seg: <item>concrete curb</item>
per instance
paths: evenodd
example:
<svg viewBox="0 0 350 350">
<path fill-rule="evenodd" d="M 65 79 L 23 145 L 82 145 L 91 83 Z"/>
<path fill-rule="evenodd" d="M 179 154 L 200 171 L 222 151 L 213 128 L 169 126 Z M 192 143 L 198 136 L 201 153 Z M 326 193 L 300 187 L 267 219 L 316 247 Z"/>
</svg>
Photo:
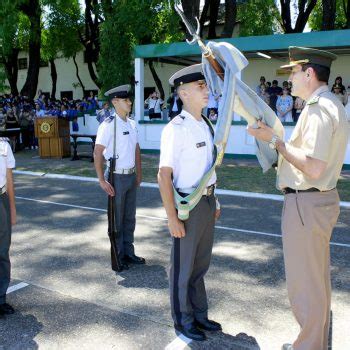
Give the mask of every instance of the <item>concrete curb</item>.
<svg viewBox="0 0 350 350">
<path fill-rule="evenodd" d="M 280 195 L 249 192 L 238 191 L 218 189 L 215 192 L 219 195 L 234 196 L 248 198 L 266 199 L 270 200 L 279 201 L 283 201 L 284 196 Z M 16 170 L 12 173 L 20 175 L 25 175 L 41 177 L 50 178 L 63 179 L 79 181 L 92 182 L 98 182 L 97 178 L 77 176 L 72 175 L 58 174 L 43 173 L 37 172 Z M 158 189 L 158 184 L 152 183 L 142 182 L 141 187 Z M 346 208 L 350 208 L 350 202 L 341 201 L 339 206 Z"/>
</svg>

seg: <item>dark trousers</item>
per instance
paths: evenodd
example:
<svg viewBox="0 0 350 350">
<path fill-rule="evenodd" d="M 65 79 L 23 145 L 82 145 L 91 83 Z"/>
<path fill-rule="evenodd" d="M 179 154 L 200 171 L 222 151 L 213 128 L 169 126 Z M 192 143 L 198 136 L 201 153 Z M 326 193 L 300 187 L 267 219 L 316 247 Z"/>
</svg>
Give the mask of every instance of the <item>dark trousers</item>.
<svg viewBox="0 0 350 350">
<path fill-rule="evenodd" d="M 169 277 L 170 285 L 171 310 L 173 319 L 176 325 L 185 325 L 191 323 L 196 319 L 200 321 L 204 319 L 208 316 L 208 307 L 207 298 L 204 281 L 204 276 L 209 268 L 211 257 L 213 243 L 216 205 L 214 195 L 209 197 L 203 196 L 198 204 L 190 213 L 189 219 L 184 222 L 186 235 L 182 238 L 173 238 L 173 243 L 171 255 L 171 261 Z"/>
<path fill-rule="evenodd" d="M 121 259 L 126 255 L 134 255 L 134 234 L 136 222 L 136 195 L 137 191 L 136 180 L 136 173 L 133 174 L 114 174 L 115 193 L 116 191 L 115 200 L 115 220 L 117 232 L 117 240 L 118 254 Z M 116 271 L 115 264 L 115 259 L 111 248 L 111 259 L 112 269 Z M 108 176 L 108 171 L 106 171 L 105 176 Z"/>
<path fill-rule="evenodd" d="M 10 282 L 10 276 L 11 266 L 9 256 L 9 252 L 11 241 L 11 225 L 10 212 L 9 201 L 7 193 L 0 195 L 0 256 L 0 304 L 6 303 L 6 292 Z"/>
</svg>

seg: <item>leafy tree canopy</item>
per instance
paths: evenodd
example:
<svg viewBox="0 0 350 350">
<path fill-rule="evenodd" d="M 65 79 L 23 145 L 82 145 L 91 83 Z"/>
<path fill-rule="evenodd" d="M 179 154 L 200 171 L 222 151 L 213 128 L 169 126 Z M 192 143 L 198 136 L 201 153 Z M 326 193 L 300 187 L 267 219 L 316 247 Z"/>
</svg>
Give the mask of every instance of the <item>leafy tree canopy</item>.
<svg viewBox="0 0 350 350">
<path fill-rule="evenodd" d="M 173 1 L 149 0 L 150 1 L 130 0 L 121 0 L 113 3 L 112 13 L 105 18 L 105 22 L 101 25 L 101 51 L 98 64 L 99 68 L 100 79 L 105 90 L 117 85 L 132 82 L 133 72 L 133 52 L 134 46 L 139 44 L 160 43 L 168 43 L 178 41 L 182 39 L 184 35 L 180 30 L 179 25 L 179 19 L 173 8 Z"/>
<path fill-rule="evenodd" d="M 312 13 L 311 13 L 308 24 L 312 30 L 317 31 L 322 30 L 323 24 L 323 6 L 322 1 L 318 1 L 316 6 Z M 346 28 L 347 24 L 346 11 L 346 2 L 343 0 L 336 0 L 336 13 L 334 25 L 334 29 L 342 29 Z"/>
</svg>

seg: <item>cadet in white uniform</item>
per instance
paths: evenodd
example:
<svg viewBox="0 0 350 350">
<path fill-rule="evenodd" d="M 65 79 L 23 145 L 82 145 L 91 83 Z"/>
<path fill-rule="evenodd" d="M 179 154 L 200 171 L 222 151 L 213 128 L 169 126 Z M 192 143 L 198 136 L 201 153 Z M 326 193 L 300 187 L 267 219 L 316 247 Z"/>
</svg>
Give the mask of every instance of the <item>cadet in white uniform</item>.
<svg viewBox="0 0 350 350">
<path fill-rule="evenodd" d="M 13 307 L 6 303 L 6 292 L 10 282 L 10 278 L 11 266 L 9 256 L 9 252 L 11 240 L 11 228 L 16 222 L 16 212 L 12 171 L 15 166 L 15 160 L 10 146 L 6 138 L 0 138 L 0 224 L 0 302 L 0 318 L 4 316 L 2 315 L 15 313 Z"/>
<path fill-rule="evenodd" d="M 94 153 L 96 170 L 101 187 L 108 195 L 115 196 L 116 212 L 115 217 L 118 234 L 117 246 L 123 269 L 128 269 L 128 263 L 141 264 L 145 264 L 145 259 L 135 255 L 134 248 L 134 234 L 136 219 L 136 190 L 141 182 L 141 159 L 136 126 L 134 121 L 128 118 L 131 109 L 132 103 L 129 97 L 130 85 L 124 85 L 109 90 L 105 94 L 113 105 L 114 111 L 109 118 L 105 119 L 98 128 Z M 113 157 L 113 149 L 115 143 L 116 165 L 114 172 L 114 178 L 115 188 L 106 180 L 108 175 L 109 169 L 104 175 L 104 164 L 106 160 L 109 167 L 108 160 Z M 114 136 L 115 121 L 116 123 L 116 140 L 114 140 Z M 113 253 L 112 256 L 112 269 L 116 271 L 113 260 Z"/>
<path fill-rule="evenodd" d="M 213 331 L 221 330 L 220 324 L 208 319 L 208 305 L 204 281 L 204 277 L 209 267 L 212 251 L 215 217 L 220 214 L 216 207 L 216 203 L 214 195 L 216 176 L 215 171 L 210 179 L 200 201 L 190 213 L 189 218 L 184 222 L 179 220 L 175 206 L 172 181 L 179 193 L 185 196 L 193 191 L 199 183 L 204 174 L 210 169 L 213 163 L 213 135 L 206 119 L 201 113 L 208 102 L 208 91 L 200 64 L 182 69 L 168 80 L 177 90 L 178 94 L 184 105 L 181 113 L 177 116 L 164 128 L 161 138 L 161 149 L 158 179 L 162 199 L 167 214 L 170 233 L 173 238 L 170 273 L 170 286 L 171 308 L 175 329 L 189 338 L 200 341 L 206 338 L 201 329 Z"/>
</svg>

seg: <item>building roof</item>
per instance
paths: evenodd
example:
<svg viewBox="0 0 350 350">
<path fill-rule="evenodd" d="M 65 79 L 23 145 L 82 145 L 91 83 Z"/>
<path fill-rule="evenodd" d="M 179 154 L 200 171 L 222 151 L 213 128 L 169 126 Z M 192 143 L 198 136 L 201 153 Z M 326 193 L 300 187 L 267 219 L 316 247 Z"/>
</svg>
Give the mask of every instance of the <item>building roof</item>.
<svg viewBox="0 0 350 350">
<path fill-rule="evenodd" d="M 337 54 L 350 54 L 350 29 L 340 30 L 286 34 L 280 34 L 261 36 L 256 36 L 220 39 L 214 41 L 224 41 L 230 43 L 246 54 L 247 57 L 258 57 L 257 52 L 262 52 L 266 54 L 272 53 L 273 57 L 284 58 L 288 56 L 288 46 L 299 46 L 310 47 L 329 50 Z M 189 60 L 188 64 L 195 63 L 189 56 L 197 56 L 201 53 L 198 45 L 190 45 L 185 42 L 178 42 L 169 44 L 153 44 L 136 46 L 134 52 L 136 58 L 161 58 L 162 61 L 170 61 L 176 57 L 185 57 Z"/>
</svg>

